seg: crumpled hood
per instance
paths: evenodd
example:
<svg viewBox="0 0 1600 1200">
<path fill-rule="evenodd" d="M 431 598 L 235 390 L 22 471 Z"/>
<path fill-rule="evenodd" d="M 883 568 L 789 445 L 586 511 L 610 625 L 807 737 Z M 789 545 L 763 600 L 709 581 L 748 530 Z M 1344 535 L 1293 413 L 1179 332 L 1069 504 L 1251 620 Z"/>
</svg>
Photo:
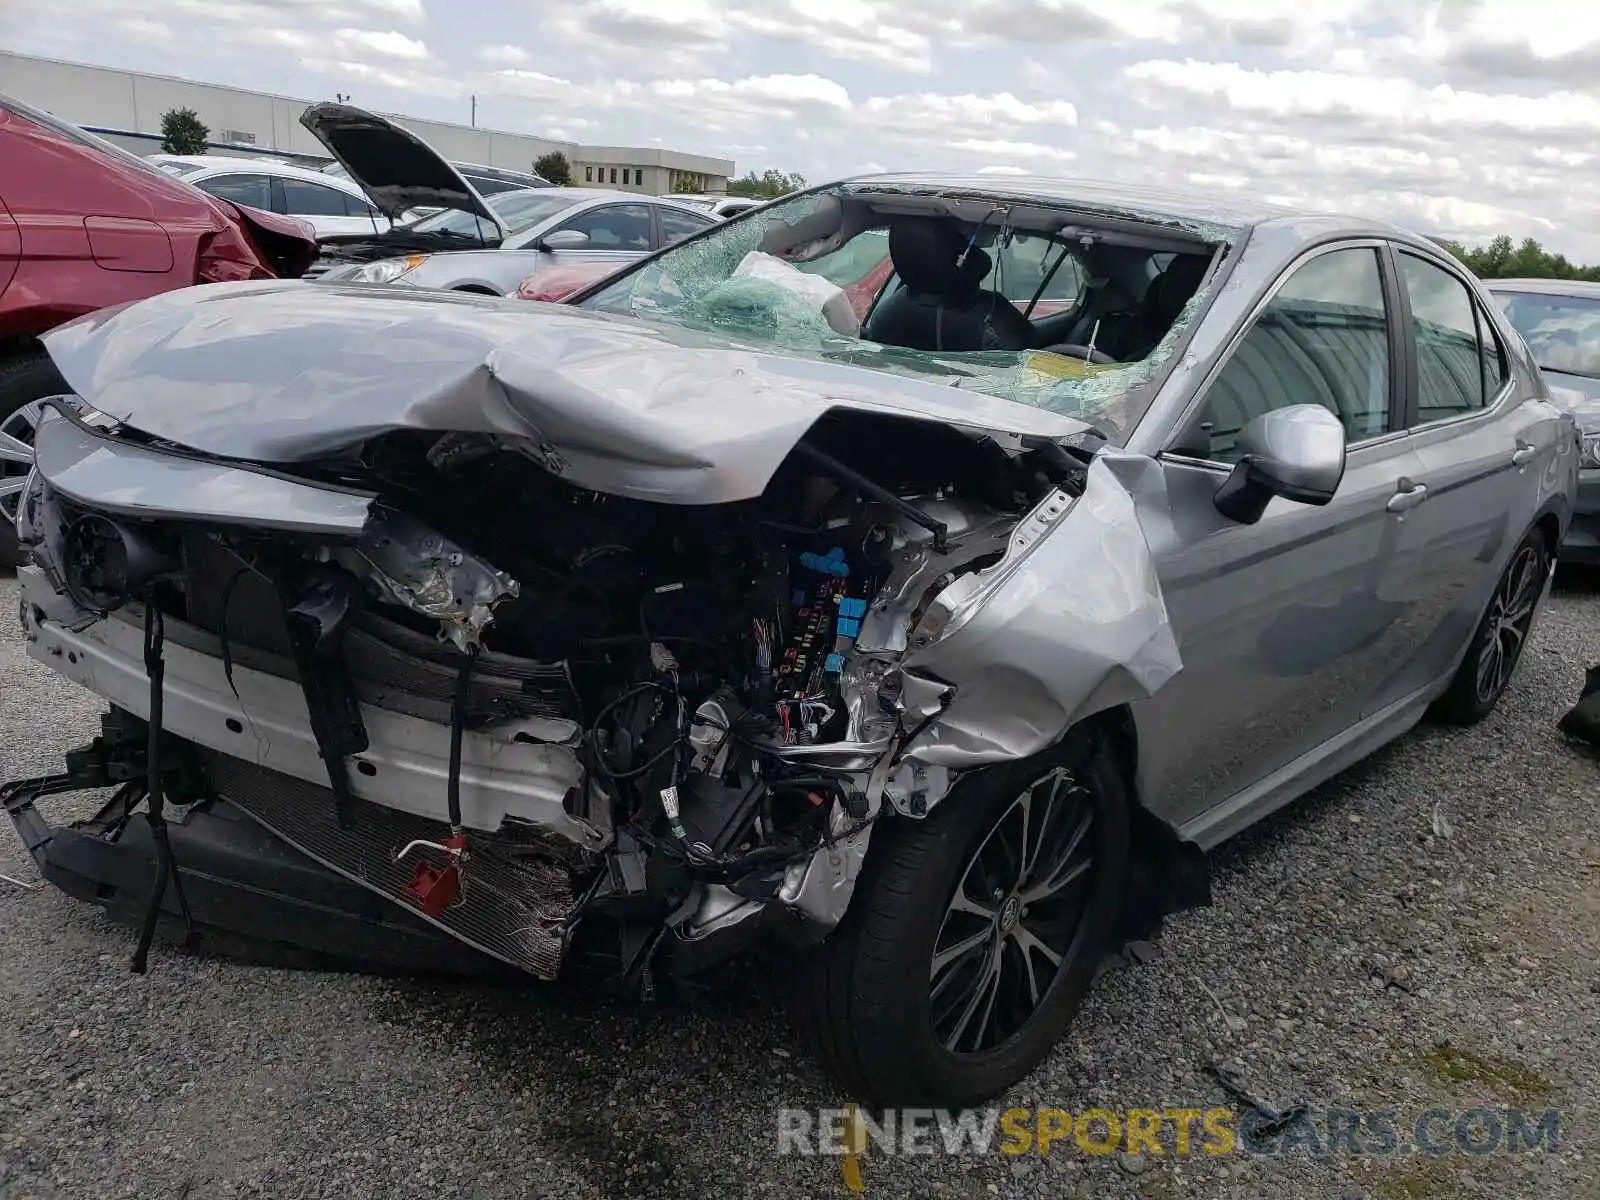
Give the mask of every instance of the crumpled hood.
<svg viewBox="0 0 1600 1200">
<path fill-rule="evenodd" d="M 454 293 L 358 285 L 262 282 L 183 289 L 81 318 L 45 335 L 47 350 L 75 392 L 91 406 L 146 434 L 217 457 L 272 464 L 314 461 L 398 428 L 496 434 L 530 441 L 545 450 L 546 465 L 577 485 L 622 495 L 678 503 L 716 503 L 758 496 L 793 445 L 830 409 L 847 408 L 916 417 L 996 433 L 1066 438 L 1090 428 L 1071 417 L 928 380 L 746 347 L 686 329 L 564 307 Z"/>
</svg>

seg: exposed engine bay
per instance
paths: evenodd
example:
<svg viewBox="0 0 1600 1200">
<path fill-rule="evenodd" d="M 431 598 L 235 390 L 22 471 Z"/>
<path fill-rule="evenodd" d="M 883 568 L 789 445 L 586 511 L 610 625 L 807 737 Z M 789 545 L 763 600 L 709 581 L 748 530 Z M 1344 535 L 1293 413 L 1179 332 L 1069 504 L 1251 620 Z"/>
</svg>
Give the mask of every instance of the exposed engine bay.
<svg viewBox="0 0 1600 1200">
<path fill-rule="evenodd" d="M 27 493 L 23 526 L 51 583 L 73 603 L 77 627 L 143 628 L 147 666 L 153 627 L 167 640 L 169 669 L 181 670 L 191 650 L 219 668 L 251 733 L 271 721 L 252 705 L 280 679 L 299 685 L 325 780 L 249 762 L 227 742 L 162 750 L 165 798 L 179 805 L 219 794 L 325 865 L 399 901 L 477 947 L 544 978 L 554 977 L 574 950 L 628 979 L 646 975 L 664 946 L 676 972 L 721 959 L 770 927 L 800 941 L 824 936 L 841 917 L 873 823 L 888 811 L 919 818 L 951 788 L 954 771 L 905 758 L 955 694 L 923 673 L 916 705 L 906 704 L 899 664 L 950 617 L 938 600 L 956 581 L 999 564 L 1028 516 L 1058 517 L 1083 491 L 1089 460 L 1052 439 L 1008 436 L 860 412 L 825 416 L 792 451 L 757 499 L 717 505 L 664 504 L 607 494 L 564 482 L 546 450 L 489 435 L 397 430 L 289 473 L 317 487 L 362 489 L 374 514 L 355 537 L 331 540 L 286 530 L 148 520 L 89 509 L 42 483 Z M 448 735 L 447 767 L 433 797 L 405 799 L 373 784 L 390 776 L 374 744 L 417 742 L 424 728 Z M 491 790 L 488 764 L 535 754 L 564 792 L 558 813 Z M 159 740 L 133 716 L 132 753 Z M 158 451 L 171 450 L 126 429 L 117 438 Z M 392 736 L 382 722 L 418 721 Z"/>
</svg>

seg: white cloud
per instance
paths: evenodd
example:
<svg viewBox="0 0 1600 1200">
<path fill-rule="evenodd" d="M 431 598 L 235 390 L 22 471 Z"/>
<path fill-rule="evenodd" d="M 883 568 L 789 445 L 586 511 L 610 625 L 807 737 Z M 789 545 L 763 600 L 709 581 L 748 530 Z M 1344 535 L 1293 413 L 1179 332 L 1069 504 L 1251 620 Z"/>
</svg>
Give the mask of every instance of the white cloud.
<svg viewBox="0 0 1600 1200">
<path fill-rule="evenodd" d="M 34 6 L 0 3 L 7 48 L 308 96 L 352 90 L 359 105 L 463 122 L 469 94 L 479 97 L 479 122 L 534 133 L 557 130 L 600 144 L 658 145 L 735 158 L 740 168 L 796 170 L 816 181 L 873 166 L 997 173 L 1069 171 L 1076 175 L 1277 197 L 1296 204 L 1350 209 L 1452 234 L 1534 236 L 1577 258 L 1600 262 L 1600 196 L 1587 179 L 1600 161 L 1600 7 L 1563 0 L 674 0 L 571 0 L 520 9 L 531 21 L 507 21 L 508 8 L 427 0 L 66 0 Z"/>
<path fill-rule="evenodd" d="M 1054 126 L 1068 128 L 1076 126 L 1078 118 L 1076 107 L 1068 101 L 1056 100 L 1037 103 L 1024 102 L 1008 92 L 986 95 L 966 94 L 948 95 L 926 92 L 908 95 L 869 97 L 862 106 L 863 115 L 876 127 L 914 138 L 941 137 L 961 131 L 973 134 L 1026 127 Z"/>
<path fill-rule="evenodd" d="M 952 149 L 969 154 L 1002 160 L 1016 160 L 1028 162 L 1035 168 L 1069 162 L 1076 158 L 1075 152 L 1060 147 L 1029 142 L 981 139 L 963 139 L 951 143 Z"/>
<path fill-rule="evenodd" d="M 1500 129 L 1521 134 L 1547 134 L 1559 132 L 1600 133 L 1600 99 L 1576 92 L 1558 92 L 1536 97 L 1460 90 L 1446 84 L 1427 86 L 1410 79 L 1369 77 L 1316 70 L 1251 70 L 1234 63 L 1189 61 L 1155 60 L 1132 64 L 1125 72 L 1128 79 L 1165 92 L 1219 99 L 1234 111 L 1281 117 L 1341 116 L 1411 127 Z"/>
<path fill-rule="evenodd" d="M 333 42 L 335 49 L 344 55 L 355 56 L 365 52 L 388 58 L 417 61 L 428 58 L 428 49 L 424 43 L 394 31 L 375 31 L 350 28 L 342 28 L 334 31 Z"/>
<path fill-rule="evenodd" d="M 481 47 L 476 56 L 483 62 L 497 66 L 517 66 L 526 63 L 529 59 L 528 53 L 521 47 L 509 44 L 498 44 Z"/>
</svg>

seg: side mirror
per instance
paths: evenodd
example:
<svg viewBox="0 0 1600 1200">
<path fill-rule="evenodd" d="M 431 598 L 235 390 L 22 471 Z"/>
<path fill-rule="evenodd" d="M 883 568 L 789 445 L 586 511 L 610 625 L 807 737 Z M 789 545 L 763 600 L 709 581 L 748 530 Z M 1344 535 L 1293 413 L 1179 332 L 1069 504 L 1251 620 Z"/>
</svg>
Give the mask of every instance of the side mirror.
<svg viewBox="0 0 1600 1200">
<path fill-rule="evenodd" d="M 1326 408 L 1313 404 L 1301 404 L 1267 412 L 1251 420 L 1240 432 L 1235 443 L 1241 454 L 1231 474 L 1213 497 L 1217 509 L 1232 520 L 1246 524 L 1258 522 L 1272 496 L 1310 505 L 1327 505 L 1335 495 L 1345 469 L 1346 438 L 1341 421 Z"/>
<path fill-rule="evenodd" d="M 541 249 L 551 251 L 574 250 L 587 247 L 590 240 L 588 235 L 580 230 L 562 229 L 551 232 L 540 240 L 539 245 Z"/>
</svg>

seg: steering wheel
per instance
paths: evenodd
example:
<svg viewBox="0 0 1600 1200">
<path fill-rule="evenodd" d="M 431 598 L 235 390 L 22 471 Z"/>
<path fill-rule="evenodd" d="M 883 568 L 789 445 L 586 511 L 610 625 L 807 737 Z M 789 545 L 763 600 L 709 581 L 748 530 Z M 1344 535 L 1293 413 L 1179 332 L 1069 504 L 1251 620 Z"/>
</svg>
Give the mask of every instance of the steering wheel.
<svg viewBox="0 0 1600 1200">
<path fill-rule="evenodd" d="M 1098 348 L 1092 349 L 1085 345 L 1073 343 L 1064 343 L 1043 347 L 1045 352 L 1088 361 L 1093 364 L 1108 365 L 1115 364 L 1119 361 Z"/>
</svg>

